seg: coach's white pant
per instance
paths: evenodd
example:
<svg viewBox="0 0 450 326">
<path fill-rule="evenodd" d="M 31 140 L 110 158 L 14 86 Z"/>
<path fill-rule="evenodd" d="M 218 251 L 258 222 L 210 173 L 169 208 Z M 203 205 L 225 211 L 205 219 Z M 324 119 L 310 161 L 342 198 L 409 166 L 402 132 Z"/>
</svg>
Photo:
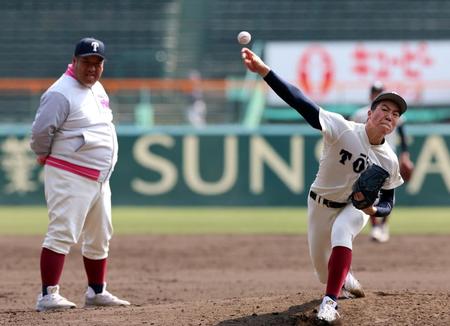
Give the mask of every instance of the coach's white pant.
<svg viewBox="0 0 450 326">
<path fill-rule="evenodd" d="M 42 246 L 62 254 L 68 254 L 72 245 L 78 242 L 81 236 L 81 245 L 82 255 L 90 259 L 103 259 L 108 256 L 109 244 L 113 230 L 111 220 L 111 194 L 109 182 L 100 183 L 55 167 L 45 165 L 45 196 L 47 204 L 49 219 L 48 230 Z"/>
<path fill-rule="evenodd" d="M 347 247 L 352 250 L 352 243 L 354 239 L 362 230 L 368 221 L 370 217 L 350 204 L 341 209 L 329 208 L 319 204 L 308 196 L 308 240 L 310 255 L 315 271 L 321 283 L 326 283 L 328 276 L 328 263 L 332 248 L 339 246 Z"/>
</svg>

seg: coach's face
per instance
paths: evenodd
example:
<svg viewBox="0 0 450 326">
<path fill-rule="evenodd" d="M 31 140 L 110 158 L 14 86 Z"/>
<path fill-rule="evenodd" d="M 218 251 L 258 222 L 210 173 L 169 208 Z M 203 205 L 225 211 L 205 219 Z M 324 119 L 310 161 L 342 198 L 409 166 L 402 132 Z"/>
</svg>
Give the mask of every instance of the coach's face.
<svg viewBox="0 0 450 326">
<path fill-rule="evenodd" d="M 398 121 L 400 117 L 400 110 L 396 103 L 386 100 L 378 103 L 374 110 L 369 110 L 368 115 L 369 116 L 368 121 L 369 122 L 380 131 L 380 133 L 387 135 L 393 131 L 397 125 Z"/>
<path fill-rule="evenodd" d="M 72 62 L 74 70 L 75 75 L 78 81 L 85 86 L 90 87 L 94 85 L 100 78 L 102 74 L 104 67 L 104 59 L 98 56 L 94 55 L 82 57 L 74 57 Z"/>
</svg>

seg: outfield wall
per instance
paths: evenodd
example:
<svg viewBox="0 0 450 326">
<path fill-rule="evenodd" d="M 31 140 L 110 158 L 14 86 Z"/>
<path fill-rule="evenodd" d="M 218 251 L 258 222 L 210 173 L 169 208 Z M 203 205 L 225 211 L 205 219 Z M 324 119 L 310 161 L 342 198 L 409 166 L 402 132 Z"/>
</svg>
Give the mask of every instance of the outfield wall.
<svg viewBox="0 0 450 326">
<path fill-rule="evenodd" d="M 186 127 L 164 127 L 147 130 L 135 128 L 119 127 L 119 160 L 111 182 L 113 193 L 113 205 L 156 205 L 160 206 L 203 205 L 225 206 L 232 205 L 271 206 L 305 206 L 307 192 L 317 170 L 321 141 L 320 134 L 311 128 L 302 126 L 273 126 L 250 130 L 237 127 L 216 126 L 199 130 Z M 412 206 L 435 205 L 450 205 L 450 125 L 435 125 L 426 127 L 408 126 L 411 155 L 416 167 L 411 181 L 397 190 L 397 204 Z M 1 163 L 0 186 L 0 204 L 44 204 L 42 177 L 42 168 L 35 164 L 33 154 L 28 147 L 27 127 L 0 128 Z"/>
</svg>

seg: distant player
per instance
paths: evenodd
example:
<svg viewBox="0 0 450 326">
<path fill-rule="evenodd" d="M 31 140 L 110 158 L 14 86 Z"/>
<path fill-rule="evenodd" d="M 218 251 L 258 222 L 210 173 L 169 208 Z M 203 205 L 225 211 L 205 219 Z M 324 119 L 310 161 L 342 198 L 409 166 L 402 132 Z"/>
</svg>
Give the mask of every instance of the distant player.
<svg viewBox="0 0 450 326">
<path fill-rule="evenodd" d="M 404 120 L 400 118 L 395 131 L 386 136 L 386 140 L 393 150 L 396 152 L 397 146 L 397 133 L 400 141 L 400 153 L 398 156 L 401 169 L 402 177 L 407 182 L 409 178 L 404 174 L 402 172 L 406 170 L 409 176 L 412 171 L 414 166 L 410 158 L 404 127 Z M 382 243 L 388 241 L 390 236 L 389 233 L 389 229 L 387 221 L 389 216 L 378 218 L 374 216 L 371 216 L 371 223 L 372 227 L 371 232 L 371 238 L 375 241 Z M 361 123 L 365 123 L 368 118 L 368 111 L 370 110 L 370 106 L 366 106 L 357 110 L 350 118 L 352 120 Z M 386 89 L 381 81 L 375 81 L 370 88 L 370 102 L 371 102 Z"/>
<path fill-rule="evenodd" d="M 275 92 L 279 96 L 289 105 L 301 114 L 310 125 L 322 133 L 324 143 L 318 171 L 309 193 L 308 204 L 308 240 L 311 259 L 319 280 L 326 285 L 326 291 L 317 315 L 318 319 L 327 322 L 333 322 L 340 318 L 338 311 L 337 299 L 341 290 L 356 297 L 364 297 L 363 288 L 350 271 L 352 260 L 352 247 L 354 238 L 359 234 L 369 220 L 369 216 L 377 216 L 381 217 L 389 215 L 394 205 L 394 189 L 403 183 L 399 170 L 397 157 L 385 140 L 385 136 L 394 130 L 401 116 L 407 109 L 406 103 L 402 97 L 392 92 L 382 93 L 372 103 L 367 122 L 362 124 L 349 121 L 340 115 L 324 110 L 308 98 L 296 87 L 284 81 L 274 72 L 255 54 L 247 48 L 242 48 L 243 63 L 250 71 L 258 73 Z M 382 187 L 380 198 L 377 204 L 361 209 L 356 209 L 352 204 L 351 198 L 362 200 L 360 192 L 353 194 L 353 184 L 370 165 L 378 165 L 386 171 L 388 176 Z"/>
<path fill-rule="evenodd" d="M 109 250 L 109 242 L 112 235 L 110 178 L 117 160 L 118 144 L 108 97 L 99 80 L 104 69 L 105 49 L 103 42 L 92 38 L 84 38 L 77 43 L 71 63 L 66 71 L 42 96 L 32 128 L 31 139 L 31 147 L 37 156 L 38 163 L 44 165 L 45 179 L 45 196 L 47 204 L 49 219 L 48 229 L 42 247 L 40 262 L 42 293 L 38 296 L 36 307 L 38 311 L 72 308 L 76 305 L 59 294 L 59 282 L 63 269 L 65 258 L 74 244 L 81 240 L 81 249 L 88 282 L 84 303 L 89 306 L 127 306 L 129 302 L 118 298 L 106 290 L 107 259 Z"/>
</svg>

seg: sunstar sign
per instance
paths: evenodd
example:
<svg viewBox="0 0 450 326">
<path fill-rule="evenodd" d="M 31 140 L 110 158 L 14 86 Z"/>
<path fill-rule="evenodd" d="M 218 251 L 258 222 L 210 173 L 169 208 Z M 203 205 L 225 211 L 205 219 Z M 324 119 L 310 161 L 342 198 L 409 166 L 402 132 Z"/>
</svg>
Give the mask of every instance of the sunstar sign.
<svg viewBox="0 0 450 326">
<path fill-rule="evenodd" d="M 315 176 L 322 147 L 322 139 L 319 134 L 286 134 L 281 135 L 261 134 L 187 135 L 152 134 L 135 137 L 121 137 L 119 162 L 112 180 L 116 205 L 130 203 L 136 204 L 177 205 L 272 205 L 305 206 L 309 187 Z M 410 133 L 412 142 L 410 146 L 411 156 L 415 163 L 415 169 L 410 182 L 396 190 L 397 205 L 450 205 L 450 135 L 428 134 L 414 135 Z"/>
<path fill-rule="evenodd" d="M 178 132 L 159 132 L 144 134 L 135 133 L 119 136 L 119 159 L 111 180 L 113 205 L 160 205 L 271 206 L 305 206 L 309 188 L 316 174 L 322 147 L 322 136 L 310 127 L 306 128 L 282 126 L 251 132 L 244 130 L 227 131 L 218 127 L 211 132 L 202 131 Z M 450 129 L 444 125 L 427 128 L 409 127 L 411 157 L 415 163 L 415 169 L 410 181 L 396 190 L 396 205 L 450 205 Z M 43 189 L 43 169 L 35 163 L 34 155 L 29 148 L 29 139 L 22 136 L 0 136 L 0 204 L 35 204 L 44 202 Z M 363 168 L 364 158 L 352 157 L 352 164 L 355 169 Z M 350 159 L 343 153 L 339 159 Z"/>
</svg>

